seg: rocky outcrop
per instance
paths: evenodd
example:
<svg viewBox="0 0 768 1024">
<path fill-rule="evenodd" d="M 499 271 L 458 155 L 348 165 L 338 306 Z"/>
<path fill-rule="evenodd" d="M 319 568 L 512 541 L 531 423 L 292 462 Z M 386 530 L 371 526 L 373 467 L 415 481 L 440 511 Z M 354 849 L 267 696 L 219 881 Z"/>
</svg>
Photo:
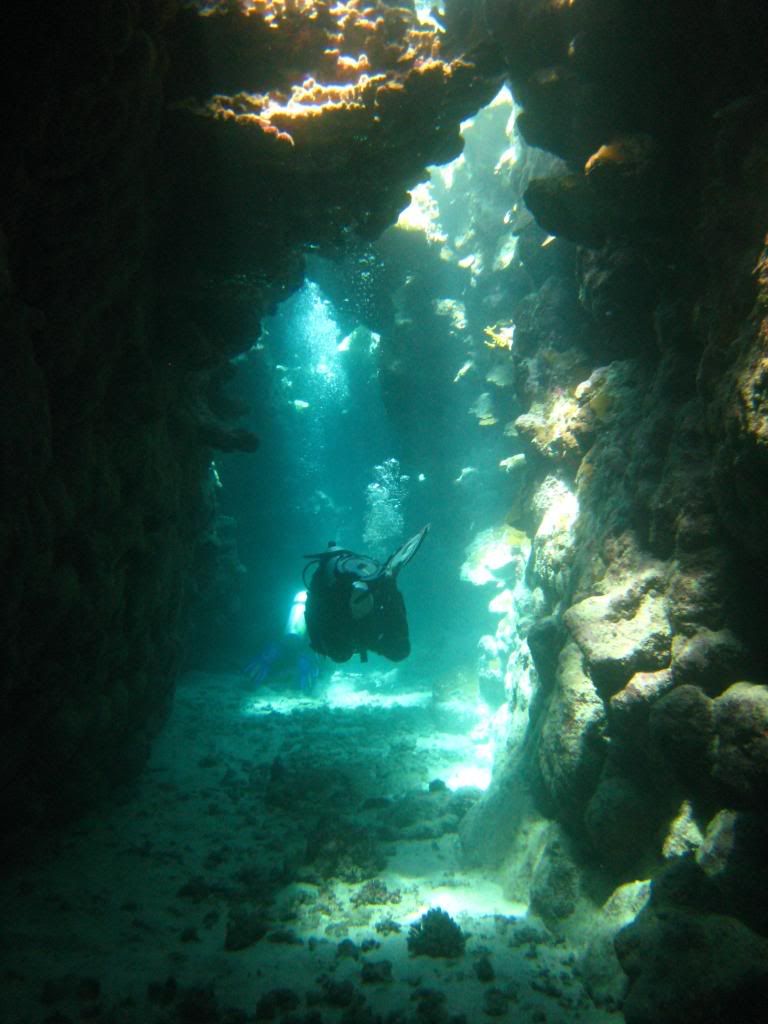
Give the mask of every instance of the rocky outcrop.
<svg viewBox="0 0 768 1024">
<path fill-rule="evenodd" d="M 637 921 L 620 933 L 616 943 L 620 961 L 630 980 L 629 991 L 622 1005 L 626 1024 L 670 1024 L 681 1019 L 706 1024 L 714 1020 L 736 1019 L 745 1024 L 761 1020 L 762 1012 L 759 1008 L 768 984 L 768 940 L 757 935 L 736 919 L 722 915 L 693 913 L 682 910 L 668 911 L 662 915 L 646 910 L 641 913 Z"/>
<path fill-rule="evenodd" d="M 551 826 L 543 849 L 535 866 L 531 880 L 530 897 L 531 909 L 546 922 L 553 924 L 560 922 L 572 915 L 576 908 L 579 898 L 579 872 L 569 847 L 567 837 L 561 835 L 557 826 Z"/>
<path fill-rule="evenodd" d="M 550 702 L 550 710 L 544 720 L 537 746 L 537 768 L 546 797 L 552 808 L 572 821 L 577 820 L 598 778 L 605 753 L 603 736 L 605 720 L 604 707 L 595 686 L 585 669 L 583 658 L 578 646 L 572 643 L 562 649 L 557 670 L 557 683 Z"/>
<path fill-rule="evenodd" d="M 645 570 L 636 574 L 616 588 L 584 599 L 571 605 L 564 615 L 565 625 L 586 658 L 591 678 L 603 695 L 609 697 L 623 687 L 635 673 L 658 670 L 669 666 L 671 633 L 663 601 L 657 590 L 659 579 L 654 570 Z"/>
<path fill-rule="evenodd" d="M 515 309 L 514 387 L 525 412 L 515 420 L 529 469 L 524 500 L 516 502 L 510 521 L 537 533 L 536 493 L 553 476 L 579 508 L 555 576 L 535 535 L 528 577 L 546 595 L 547 629 L 533 629 L 529 644 L 542 681 L 534 704 L 526 754 L 530 780 L 541 807 L 565 826 L 584 865 L 599 860 L 609 884 L 659 872 L 665 859 L 685 858 L 724 830 L 715 824 L 737 811 L 765 823 L 763 798 L 766 656 L 758 623 L 766 620 L 764 515 L 768 496 L 765 365 L 768 207 L 759 180 L 768 152 L 768 81 L 758 51 L 768 43 L 768 23 L 759 4 L 635 4 L 512 2 L 486 4 L 487 22 L 507 61 L 513 92 L 524 108 L 518 127 L 528 142 L 545 147 L 563 161 L 556 173 L 529 182 L 525 200 L 543 230 L 578 247 L 574 282 L 553 269 Z M 748 916 L 744 898 L 710 902 L 708 886 L 694 886 L 686 906 L 666 915 L 659 896 L 619 943 L 619 956 L 631 982 L 624 1010 L 628 1020 L 714 1019 L 710 1013 L 753 1019 L 750 1000 L 764 983 L 764 922 Z M 764 861 L 748 843 L 737 870 L 766 881 Z M 695 951 L 679 962 L 680 936 L 689 937 Z"/>
<path fill-rule="evenodd" d="M 741 682 L 731 686 L 713 702 L 713 714 L 716 742 L 713 758 L 713 777 L 729 791 L 728 806 L 744 806 L 759 810 L 764 807 L 764 797 L 768 780 L 768 686 Z"/>
<path fill-rule="evenodd" d="M 768 985 L 768 940 L 728 913 L 722 894 L 689 858 L 666 870 L 652 885 L 650 901 L 634 921 L 619 932 L 615 942 L 616 952 L 629 980 L 628 992 L 623 1002 L 624 1017 L 629 1024 L 648 1022 L 671 1022 L 683 1019 L 704 1023 L 716 1020 L 734 1019 L 748 1023 L 761 1018 L 760 1004 Z"/>
<path fill-rule="evenodd" d="M 167 311 L 169 327 L 166 343 L 180 349 L 179 358 L 200 363 L 245 350 L 257 336 L 260 317 L 302 283 L 304 252 L 308 249 L 339 255 L 354 237 L 376 238 L 408 203 L 407 189 L 424 177 L 426 164 L 450 160 L 462 151 L 459 123 L 492 97 L 501 80 L 499 64 L 481 69 L 460 57 L 442 58 L 439 35 L 420 26 L 411 12 L 383 4 L 364 5 L 352 0 L 347 4 L 316 3 L 311 18 L 299 7 L 277 4 L 264 9 L 219 3 L 201 17 L 192 4 L 184 7 L 170 34 L 169 100 L 163 141 L 167 164 L 185 169 L 170 184 L 164 211 L 162 265 L 173 292 Z"/>
<path fill-rule="evenodd" d="M 109 4 L 96 17 L 68 7 L 25 22 L 25 34 L 15 42 L 30 62 L 13 93 L 24 100 L 14 105 L 4 133 L 3 180 L 14 183 L 2 196 L 3 440 L 3 643 L 1 803 L 5 841 L 65 817 L 132 776 L 145 757 L 150 737 L 164 715 L 182 650 L 184 582 L 194 556 L 195 539 L 207 516 L 205 492 L 206 453 L 196 438 L 197 423 L 187 410 L 190 387 L 155 353 L 147 256 L 153 152 L 162 115 L 163 24 L 168 12 L 163 6 Z"/>
</svg>

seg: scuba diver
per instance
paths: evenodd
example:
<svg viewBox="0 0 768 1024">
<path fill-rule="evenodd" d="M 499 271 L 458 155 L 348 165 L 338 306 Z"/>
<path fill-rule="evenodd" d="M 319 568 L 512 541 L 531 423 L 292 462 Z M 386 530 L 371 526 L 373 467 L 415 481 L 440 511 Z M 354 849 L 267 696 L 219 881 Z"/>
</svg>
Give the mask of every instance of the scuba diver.
<svg viewBox="0 0 768 1024">
<path fill-rule="evenodd" d="M 318 659 L 306 646 L 305 608 L 307 599 L 306 589 L 296 593 L 291 605 L 282 639 L 270 643 L 243 668 L 243 672 L 253 683 L 262 684 L 269 679 L 280 679 L 292 671 L 300 691 L 309 693 L 317 680 L 320 668 Z"/>
<path fill-rule="evenodd" d="M 373 651 L 393 661 L 403 660 L 411 652 L 405 606 L 396 583 L 398 573 L 415 555 L 430 527 L 426 525 L 387 559 L 383 566 L 370 557 L 358 555 L 331 542 L 326 551 L 303 556 L 310 559 L 304 569 L 303 577 L 307 590 L 305 616 L 310 646 L 316 652 L 338 662 L 345 662 L 358 652 L 361 661 L 366 662 L 368 650 Z M 307 570 L 315 566 L 311 579 L 307 581 Z"/>
</svg>

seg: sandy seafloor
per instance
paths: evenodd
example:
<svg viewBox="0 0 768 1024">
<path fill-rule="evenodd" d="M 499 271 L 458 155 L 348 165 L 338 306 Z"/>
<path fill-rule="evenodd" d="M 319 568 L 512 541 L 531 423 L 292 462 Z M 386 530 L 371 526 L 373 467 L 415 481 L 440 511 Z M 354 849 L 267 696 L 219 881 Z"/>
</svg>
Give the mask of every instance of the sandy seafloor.
<svg viewBox="0 0 768 1024">
<path fill-rule="evenodd" d="M 255 687 L 242 676 L 191 673 L 180 682 L 172 712 L 137 787 L 127 800 L 66 830 L 39 860 L 16 869 L 0 883 L 2 906 L 0 1017 L 2 1024 L 65 1024 L 78 1021 L 224 1024 L 263 1019 L 305 1024 L 389 1021 L 430 1022 L 499 1021 L 601 1024 L 622 1018 L 594 1006 L 580 982 L 574 953 L 563 939 L 505 899 L 495 880 L 460 868 L 457 823 L 478 792 L 459 785 L 487 772 L 488 734 L 470 697 L 436 701 L 430 690 L 404 687 L 396 674 L 364 667 L 326 677 L 310 697 L 281 686 Z M 467 936 L 464 954 L 453 959 L 408 955 L 408 927 L 433 906 L 449 912 Z"/>
</svg>

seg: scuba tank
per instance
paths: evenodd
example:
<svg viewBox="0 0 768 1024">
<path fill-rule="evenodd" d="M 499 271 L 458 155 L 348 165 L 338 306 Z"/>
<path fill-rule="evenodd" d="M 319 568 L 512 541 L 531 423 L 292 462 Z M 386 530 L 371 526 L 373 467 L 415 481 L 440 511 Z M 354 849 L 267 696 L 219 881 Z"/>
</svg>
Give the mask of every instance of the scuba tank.
<svg viewBox="0 0 768 1024">
<path fill-rule="evenodd" d="M 306 635 L 306 629 L 305 612 L 308 595 L 307 590 L 301 590 L 296 593 L 293 599 L 286 622 L 284 633 L 287 636 L 295 636 L 301 638 Z"/>
</svg>

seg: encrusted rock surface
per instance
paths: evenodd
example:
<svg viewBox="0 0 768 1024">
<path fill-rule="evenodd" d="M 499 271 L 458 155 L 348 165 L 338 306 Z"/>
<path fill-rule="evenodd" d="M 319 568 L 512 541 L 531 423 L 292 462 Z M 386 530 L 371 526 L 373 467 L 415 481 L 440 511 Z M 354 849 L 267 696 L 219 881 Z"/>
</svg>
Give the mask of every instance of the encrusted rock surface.
<svg viewBox="0 0 768 1024">
<path fill-rule="evenodd" d="M 572 605 L 564 615 L 565 624 L 585 656 L 593 680 L 603 694 L 608 696 L 624 686 L 634 673 L 655 671 L 667 667 L 670 659 L 670 630 L 665 611 L 663 599 L 652 591 L 655 581 L 653 574 L 632 579 L 631 583 L 585 599 Z"/>
<path fill-rule="evenodd" d="M 760 809 L 765 807 L 765 797 L 768 780 L 768 686 L 740 682 L 731 686 L 714 701 L 714 726 L 717 738 L 713 769 L 713 776 L 727 787 L 736 803 Z"/>
<path fill-rule="evenodd" d="M 552 826 L 532 876 L 530 898 L 532 910 L 548 923 L 554 924 L 567 918 L 575 911 L 579 896 L 579 872 L 569 848 L 568 839 L 557 826 Z"/>
<path fill-rule="evenodd" d="M 768 893 L 765 889 L 762 874 L 754 869 L 754 864 L 762 859 L 768 840 L 768 826 L 764 816 L 757 812 L 722 810 L 713 817 L 695 854 L 697 864 L 701 867 L 720 895 L 722 904 L 762 936 L 768 934 Z"/>
<path fill-rule="evenodd" d="M 2 196 L 3 412 L 3 476 L 2 553 L 5 581 L 2 621 L 4 664 L 0 717 L 4 755 L 1 785 L 4 839 L 63 818 L 132 776 L 145 758 L 150 738 L 165 714 L 182 649 L 184 579 L 193 562 L 196 539 L 206 519 L 206 453 L 196 440 L 197 421 L 186 411 L 187 386 L 153 350 L 147 253 L 153 151 L 161 121 L 164 7 L 113 4 L 98 19 L 80 8 L 59 8 L 25 21 L 18 48 L 31 56 L 12 92 L 24 101 L 14 104 L 4 130 L 3 180 L 14 183 Z"/>
<path fill-rule="evenodd" d="M 765 511 L 768 504 L 766 332 L 768 279 L 765 239 L 768 222 L 764 175 L 768 146 L 768 78 L 758 52 L 768 45 L 768 21 L 760 3 L 678 4 L 554 4 L 541 1 L 486 4 L 487 21 L 507 61 L 513 90 L 524 109 L 518 125 L 526 138 L 562 159 L 556 170 L 529 183 L 525 199 L 544 231 L 577 245 L 574 281 L 554 267 L 515 310 L 514 386 L 524 411 L 515 421 L 527 461 L 525 500 L 516 502 L 509 520 L 536 532 L 535 494 L 552 475 L 579 506 L 555 574 L 535 539 L 528 576 L 546 597 L 543 625 L 531 633 L 531 649 L 541 677 L 526 751 L 530 779 L 541 808 L 566 826 L 588 866 L 598 861 L 613 882 L 660 871 L 664 859 L 684 859 L 696 848 L 727 846 L 727 829 L 715 826 L 738 807 L 761 835 L 766 813 L 764 782 L 766 567 Z M 756 1019 L 752 1003 L 765 980 L 763 918 L 748 916 L 748 899 L 695 884 L 685 908 L 663 913 L 658 900 L 625 939 L 621 958 L 632 985 L 623 1011 L 630 1021 L 724 1018 Z M 747 842 L 734 876 L 767 880 L 764 858 Z M 671 951 L 685 938 L 696 950 L 680 961 Z"/>
<path fill-rule="evenodd" d="M 715 731 L 713 717 L 712 701 L 696 686 L 687 684 L 677 687 L 661 698 L 652 706 L 649 727 L 649 737 L 652 756 L 679 776 L 686 785 L 694 786 L 705 781 L 711 768 Z"/>
<path fill-rule="evenodd" d="M 635 922 L 620 933 L 616 941 L 618 956 L 630 980 L 629 990 L 622 1006 L 626 1024 L 665 1024 L 683 1020 L 703 1024 L 716 1020 L 734 1019 L 747 1024 L 760 1021 L 763 1015 L 762 1004 L 768 981 L 768 940 L 757 935 L 735 918 L 712 914 L 697 914 L 684 910 L 666 910 L 662 914 L 646 908 Z"/>
<path fill-rule="evenodd" d="M 582 653 L 574 643 L 568 643 L 561 651 L 557 672 L 557 680 L 550 707 L 550 712 L 545 719 L 537 746 L 537 769 L 548 799 L 557 812 L 570 820 L 577 819 L 590 794 L 599 774 L 605 752 L 602 737 L 605 720 L 605 710 L 599 695 L 585 668 Z"/>
<path fill-rule="evenodd" d="M 462 151 L 459 123 L 493 97 L 501 79 L 499 66 L 480 72 L 475 65 L 458 57 L 441 58 L 439 35 L 420 26 L 411 12 L 383 4 L 364 5 L 356 0 L 336 5 L 320 0 L 309 17 L 299 6 L 218 4 L 202 18 L 186 4 L 170 33 L 169 101 L 163 140 L 168 162 L 185 169 L 173 181 L 163 213 L 164 270 L 173 284 L 174 298 L 167 315 L 180 346 L 179 358 L 215 359 L 222 343 L 231 355 L 251 344 L 262 314 L 301 284 L 306 248 L 338 253 L 353 236 L 375 238 L 408 203 L 407 190 L 424 177 L 426 164 L 452 159 Z M 189 327 L 209 348 L 190 351 Z"/>
<path fill-rule="evenodd" d="M 724 900 L 724 892 L 688 857 L 672 863 L 651 885 L 651 899 L 634 921 L 621 930 L 615 940 L 616 953 L 629 979 L 628 993 L 622 1005 L 627 1022 L 694 1020 L 702 1023 L 731 1017 L 748 1022 L 760 1020 L 762 996 L 768 983 L 768 939 L 728 912 L 733 907 Z"/>
</svg>

